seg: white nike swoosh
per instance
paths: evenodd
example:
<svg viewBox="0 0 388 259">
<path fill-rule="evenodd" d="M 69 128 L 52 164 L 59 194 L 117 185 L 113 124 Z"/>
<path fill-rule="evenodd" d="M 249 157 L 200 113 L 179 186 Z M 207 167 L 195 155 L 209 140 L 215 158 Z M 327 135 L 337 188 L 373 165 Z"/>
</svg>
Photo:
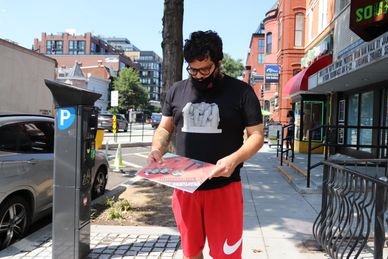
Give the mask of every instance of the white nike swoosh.
<svg viewBox="0 0 388 259">
<path fill-rule="evenodd" d="M 236 243 L 232 245 L 228 245 L 227 240 L 226 238 L 223 248 L 224 253 L 227 255 L 233 254 L 240 246 L 242 242 L 242 238 L 240 238 Z"/>
</svg>

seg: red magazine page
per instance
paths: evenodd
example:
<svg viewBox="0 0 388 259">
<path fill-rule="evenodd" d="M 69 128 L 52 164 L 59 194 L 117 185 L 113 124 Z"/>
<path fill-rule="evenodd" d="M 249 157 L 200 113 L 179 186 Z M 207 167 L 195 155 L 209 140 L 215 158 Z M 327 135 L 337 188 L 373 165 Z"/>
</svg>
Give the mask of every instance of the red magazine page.
<svg viewBox="0 0 388 259">
<path fill-rule="evenodd" d="M 155 163 L 151 163 L 137 172 L 137 176 L 142 177 L 155 182 L 175 188 L 192 193 L 208 178 L 212 170 L 215 165 L 201 161 L 168 153 L 163 156 L 163 164 Z"/>
</svg>

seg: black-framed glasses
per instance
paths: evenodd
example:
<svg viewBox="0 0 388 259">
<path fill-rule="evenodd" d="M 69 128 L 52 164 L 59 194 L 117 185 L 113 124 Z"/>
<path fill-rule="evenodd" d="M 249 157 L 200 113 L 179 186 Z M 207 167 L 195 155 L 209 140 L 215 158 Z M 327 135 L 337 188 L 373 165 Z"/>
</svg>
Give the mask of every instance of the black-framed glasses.
<svg viewBox="0 0 388 259">
<path fill-rule="evenodd" d="M 186 68 L 187 71 L 190 75 L 195 76 L 196 76 L 198 72 L 204 76 L 206 76 L 210 74 L 211 70 L 212 66 L 213 68 L 214 63 L 212 63 L 212 64 L 206 67 L 202 68 L 197 68 L 199 69 L 193 68 L 192 68 L 188 65 Z"/>
</svg>

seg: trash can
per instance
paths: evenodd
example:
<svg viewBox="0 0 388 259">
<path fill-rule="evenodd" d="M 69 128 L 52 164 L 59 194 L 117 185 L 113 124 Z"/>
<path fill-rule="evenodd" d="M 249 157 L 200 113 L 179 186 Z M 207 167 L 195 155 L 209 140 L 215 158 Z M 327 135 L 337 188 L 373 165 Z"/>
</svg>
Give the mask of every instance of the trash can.
<svg viewBox="0 0 388 259">
<path fill-rule="evenodd" d="M 97 131 L 95 141 L 95 148 L 97 149 L 101 149 L 104 136 L 104 129 L 102 129 L 98 128 Z"/>
</svg>

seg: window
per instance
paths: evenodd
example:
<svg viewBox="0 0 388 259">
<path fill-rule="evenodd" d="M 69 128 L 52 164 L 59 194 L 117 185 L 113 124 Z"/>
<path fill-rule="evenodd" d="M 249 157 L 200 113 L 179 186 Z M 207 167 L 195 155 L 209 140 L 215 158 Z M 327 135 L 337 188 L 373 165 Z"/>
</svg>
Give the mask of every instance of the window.
<svg viewBox="0 0 388 259">
<path fill-rule="evenodd" d="M 282 47 L 282 19 L 279 19 L 278 32 L 278 52 Z"/>
<path fill-rule="evenodd" d="M 357 94 L 353 94 L 355 95 L 350 96 L 348 102 L 347 108 L 348 112 L 348 126 L 357 126 L 358 124 L 359 100 L 359 95 Z M 347 137 L 346 142 L 347 144 L 356 145 L 358 137 L 357 128 L 348 128 L 347 131 Z M 351 148 L 355 149 L 355 146 Z"/>
<path fill-rule="evenodd" d="M 309 133 L 311 133 L 311 139 L 314 141 L 322 141 L 323 133 L 323 128 L 319 129 L 309 132 L 309 130 L 319 126 L 323 124 L 323 102 L 319 101 L 303 101 L 303 127 L 302 125 L 303 131 L 303 140 L 308 140 L 309 138 Z"/>
<path fill-rule="evenodd" d="M 293 76 L 297 74 L 302 70 L 298 68 L 299 69 L 293 69 Z"/>
<path fill-rule="evenodd" d="M 47 40 L 46 43 L 46 54 L 54 54 L 52 55 L 59 54 L 57 55 L 63 54 L 63 41 L 61 40 Z"/>
<path fill-rule="evenodd" d="M 271 54 L 272 52 L 272 33 L 267 33 L 266 40 L 266 54 Z"/>
<path fill-rule="evenodd" d="M 258 54 L 258 64 L 264 64 L 264 54 Z"/>
<path fill-rule="evenodd" d="M 313 13 L 314 9 L 312 9 L 312 11 L 307 15 L 308 21 L 308 42 L 311 42 L 313 37 Z"/>
<path fill-rule="evenodd" d="M 319 25 L 318 23 L 319 32 L 321 32 L 327 25 L 327 18 L 328 4 L 328 0 L 321 0 L 319 3 Z"/>
<path fill-rule="evenodd" d="M 69 54 L 72 55 L 81 55 L 85 54 L 85 41 L 83 40 L 70 40 L 69 43 Z"/>
<path fill-rule="evenodd" d="M 264 51 L 265 45 L 265 40 L 261 39 L 259 39 L 258 44 L 258 50 L 260 51 Z"/>
<path fill-rule="evenodd" d="M 297 47 L 302 47 L 303 45 L 303 37 L 304 19 L 304 15 L 301 13 L 299 13 L 295 15 L 295 30 L 294 37 L 295 35 L 294 42 L 294 46 Z"/>
<path fill-rule="evenodd" d="M 266 111 L 270 111 L 270 101 L 269 100 L 265 100 L 264 103 L 264 110 Z"/>
<path fill-rule="evenodd" d="M 52 123 L 46 122 L 24 122 L 19 123 L 15 123 L 6 125 L 0 128 L 0 150 L 3 151 L 23 153 L 52 153 L 54 145 L 54 128 Z"/>
<path fill-rule="evenodd" d="M 360 126 L 373 126 L 373 102 L 374 96 L 373 91 L 369 91 L 371 92 L 362 93 L 361 96 L 360 117 Z M 372 129 L 360 129 L 360 145 L 372 145 Z M 360 150 L 368 152 L 371 152 L 371 148 L 360 148 Z"/>
<path fill-rule="evenodd" d="M 337 14 L 343 10 L 350 2 L 350 0 L 338 0 L 340 1 L 335 1 L 336 7 L 336 14 Z"/>
</svg>

